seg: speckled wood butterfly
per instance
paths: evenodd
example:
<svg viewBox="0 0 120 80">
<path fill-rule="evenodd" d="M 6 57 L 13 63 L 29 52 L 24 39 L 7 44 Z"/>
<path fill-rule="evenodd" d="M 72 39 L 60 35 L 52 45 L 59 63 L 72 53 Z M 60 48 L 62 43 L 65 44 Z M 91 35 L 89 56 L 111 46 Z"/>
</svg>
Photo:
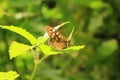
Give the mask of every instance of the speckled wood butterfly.
<svg viewBox="0 0 120 80">
<path fill-rule="evenodd" d="M 72 29 L 72 31 L 68 39 L 67 39 L 56 29 L 50 26 L 47 26 L 46 29 L 46 33 L 47 31 L 49 38 L 50 36 L 50 39 L 48 43 L 48 44 L 54 48 L 59 49 L 57 50 L 61 50 L 67 47 L 70 42 L 70 39 L 72 35 L 73 31 Z"/>
</svg>

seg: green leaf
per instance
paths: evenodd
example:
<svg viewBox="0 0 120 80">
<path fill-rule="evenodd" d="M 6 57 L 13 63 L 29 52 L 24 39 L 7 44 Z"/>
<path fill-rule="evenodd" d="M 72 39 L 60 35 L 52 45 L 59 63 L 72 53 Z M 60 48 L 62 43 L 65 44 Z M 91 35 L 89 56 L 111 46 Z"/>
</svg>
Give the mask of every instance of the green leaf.
<svg viewBox="0 0 120 80">
<path fill-rule="evenodd" d="M 0 72 L 0 80 L 14 80 L 20 75 L 18 74 L 14 71 L 11 71 L 7 72 Z"/>
<path fill-rule="evenodd" d="M 47 55 L 51 55 L 63 53 L 62 51 L 58 50 L 55 49 L 49 46 L 44 44 L 40 44 L 40 49 L 43 53 L 43 54 Z"/>
<path fill-rule="evenodd" d="M 93 9 L 100 9 L 104 7 L 105 5 L 106 4 L 101 1 L 94 1 L 92 2 L 91 2 L 89 6 Z"/>
<path fill-rule="evenodd" d="M 118 49 L 118 45 L 117 40 L 113 39 L 105 41 L 101 44 L 101 45 L 97 50 L 97 51 L 100 55 L 107 56 L 112 55 L 110 54 L 114 53 L 114 51 Z"/>
<path fill-rule="evenodd" d="M 9 51 L 10 59 L 12 59 L 14 57 L 21 55 L 27 51 L 31 48 L 31 46 L 20 43 L 13 41 L 15 42 L 11 42 L 13 43 L 10 45 Z"/>
<path fill-rule="evenodd" d="M 39 37 L 37 41 L 37 44 L 40 44 L 46 42 L 48 38 L 47 39 L 47 35 L 46 37 Z"/>
<path fill-rule="evenodd" d="M 29 40 L 31 44 L 33 44 L 37 43 L 37 39 L 31 34 L 25 30 L 19 27 L 13 26 L 0 26 L 1 28 L 10 30 L 11 31 L 15 32 L 24 37 L 28 40 Z"/>
<path fill-rule="evenodd" d="M 40 50 L 46 55 L 51 55 L 65 53 L 72 53 L 81 49 L 85 47 L 85 45 L 79 46 L 75 46 L 69 47 L 65 49 L 61 50 L 57 50 L 53 48 L 50 46 L 43 44 L 40 45 Z"/>
<path fill-rule="evenodd" d="M 85 1 L 81 0 L 77 0 L 78 4 L 79 4 L 90 7 L 90 8 L 95 9 L 100 9 L 104 7 L 105 7 L 106 4 L 100 0 L 83 0 Z"/>
<path fill-rule="evenodd" d="M 84 45 L 80 46 L 75 46 L 69 47 L 65 49 L 62 50 L 63 52 L 68 53 L 68 52 L 72 53 L 79 50 L 84 48 L 86 46 Z"/>
</svg>

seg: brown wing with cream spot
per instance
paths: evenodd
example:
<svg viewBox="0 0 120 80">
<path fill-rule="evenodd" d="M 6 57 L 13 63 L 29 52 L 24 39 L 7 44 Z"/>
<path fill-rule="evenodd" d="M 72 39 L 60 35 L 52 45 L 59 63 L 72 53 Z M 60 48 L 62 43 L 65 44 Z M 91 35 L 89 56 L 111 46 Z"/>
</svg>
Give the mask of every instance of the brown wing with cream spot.
<svg viewBox="0 0 120 80">
<path fill-rule="evenodd" d="M 50 38 L 49 42 L 49 46 L 50 45 L 55 48 L 60 50 L 66 48 L 67 39 L 58 31 L 52 27 L 51 26 L 47 26 L 46 29 L 47 32 Z"/>
</svg>

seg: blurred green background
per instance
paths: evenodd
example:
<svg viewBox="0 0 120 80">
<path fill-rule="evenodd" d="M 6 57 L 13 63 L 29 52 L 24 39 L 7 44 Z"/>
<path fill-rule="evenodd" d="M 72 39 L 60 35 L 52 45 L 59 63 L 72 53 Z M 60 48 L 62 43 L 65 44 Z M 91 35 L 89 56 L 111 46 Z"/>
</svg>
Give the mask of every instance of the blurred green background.
<svg viewBox="0 0 120 80">
<path fill-rule="evenodd" d="M 70 23 L 65 25 L 60 30 L 67 38 L 73 27 L 75 27 L 75 30 L 72 38 L 72 42 L 70 42 L 74 45 L 86 45 L 86 47 L 76 53 L 72 54 L 67 54 L 51 56 L 49 57 L 40 64 L 37 70 L 34 80 L 120 80 L 120 47 L 119 49 L 120 43 L 120 0 L 0 0 L 0 25 L 12 25 L 21 27 L 25 29 L 34 35 L 36 38 L 40 36 L 44 35 L 46 25 L 56 26 L 66 21 L 70 21 Z M 9 52 L 8 54 L 9 47 L 12 41 L 16 41 L 22 43 L 30 44 L 26 39 L 17 34 L 7 30 L 0 29 L 0 71 L 7 71 L 11 70 L 16 71 L 20 74 L 20 77 L 16 79 L 19 80 L 28 80 L 32 72 L 33 66 L 34 66 L 33 57 L 31 54 L 27 53 L 23 55 L 17 57 L 11 60 L 9 58 Z"/>
</svg>

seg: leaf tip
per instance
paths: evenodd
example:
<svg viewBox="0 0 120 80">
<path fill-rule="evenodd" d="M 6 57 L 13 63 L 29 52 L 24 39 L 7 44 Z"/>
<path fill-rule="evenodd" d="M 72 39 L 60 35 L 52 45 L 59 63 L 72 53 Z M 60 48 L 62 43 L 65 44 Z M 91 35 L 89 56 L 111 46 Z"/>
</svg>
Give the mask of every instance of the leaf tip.
<svg viewBox="0 0 120 80">
<path fill-rule="evenodd" d="M 81 48 L 85 48 L 87 46 L 83 45 L 82 44 Z"/>
<path fill-rule="evenodd" d="M 14 59 L 12 58 L 14 57 L 10 57 L 10 60 Z"/>
</svg>

